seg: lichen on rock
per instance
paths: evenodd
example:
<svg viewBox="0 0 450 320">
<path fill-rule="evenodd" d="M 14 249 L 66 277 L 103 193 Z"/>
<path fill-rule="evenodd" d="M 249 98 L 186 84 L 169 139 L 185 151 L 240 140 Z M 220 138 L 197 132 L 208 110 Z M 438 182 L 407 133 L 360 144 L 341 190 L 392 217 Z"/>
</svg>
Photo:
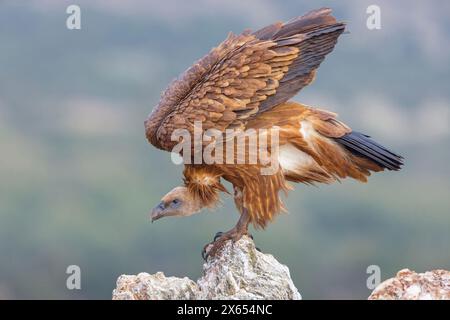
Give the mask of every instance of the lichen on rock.
<svg viewBox="0 0 450 320">
<path fill-rule="evenodd" d="M 203 276 L 195 282 L 187 278 L 167 277 L 160 271 L 155 274 L 141 273 L 137 275 L 123 275 L 118 278 L 116 288 L 113 292 L 113 300 L 151 300 L 174 299 L 287 299 L 300 300 L 301 296 L 290 278 L 289 268 L 279 263 L 272 255 L 259 252 L 250 238 L 245 236 L 237 242 L 228 241 L 216 257 L 211 257 L 203 264 Z"/>
</svg>

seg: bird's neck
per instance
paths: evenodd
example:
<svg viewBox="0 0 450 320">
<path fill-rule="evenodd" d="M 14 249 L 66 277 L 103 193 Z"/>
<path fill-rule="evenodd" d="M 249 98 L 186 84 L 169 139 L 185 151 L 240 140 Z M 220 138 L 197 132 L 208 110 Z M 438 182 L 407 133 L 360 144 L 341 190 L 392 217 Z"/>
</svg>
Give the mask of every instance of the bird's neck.
<svg viewBox="0 0 450 320">
<path fill-rule="evenodd" d="M 207 207 L 211 208 L 216 206 L 220 202 L 219 192 L 228 192 L 224 186 L 220 182 L 221 175 L 213 166 L 203 165 L 185 165 L 184 173 L 184 183 L 195 200 L 200 201 L 203 207 Z"/>
</svg>

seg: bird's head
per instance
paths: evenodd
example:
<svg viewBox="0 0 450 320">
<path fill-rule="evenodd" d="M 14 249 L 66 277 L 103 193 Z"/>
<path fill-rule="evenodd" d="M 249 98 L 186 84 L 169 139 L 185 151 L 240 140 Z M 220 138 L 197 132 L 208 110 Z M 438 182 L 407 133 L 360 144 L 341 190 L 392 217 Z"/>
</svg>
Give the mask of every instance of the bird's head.
<svg viewBox="0 0 450 320">
<path fill-rule="evenodd" d="M 183 217 L 192 215 L 200 211 L 204 206 L 203 202 L 197 197 L 192 194 L 186 186 L 180 186 L 173 189 L 163 197 L 158 205 L 152 209 L 151 214 L 151 218 L 152 222 L 166 216 L 179 216 Z"/>
</svg>

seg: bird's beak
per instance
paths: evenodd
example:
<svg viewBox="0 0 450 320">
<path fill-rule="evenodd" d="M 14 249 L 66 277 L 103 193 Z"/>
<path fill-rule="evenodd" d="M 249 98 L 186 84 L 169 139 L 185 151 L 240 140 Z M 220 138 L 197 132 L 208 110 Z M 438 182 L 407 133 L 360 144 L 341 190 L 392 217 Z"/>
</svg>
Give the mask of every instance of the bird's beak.
<svg viewBox="0 0 450 320">
<path fill-rule="evenodd" d="M 164 208 L 165 210 L 164 204 L 162 201 L 161 203 L 157 205 L 157 206 L 153 208 L 150 215 L 151 217 L 151 222 L 153 223 L 154 221 L 159 219 L 163 217 L 164 215 Z"/>
</svg>

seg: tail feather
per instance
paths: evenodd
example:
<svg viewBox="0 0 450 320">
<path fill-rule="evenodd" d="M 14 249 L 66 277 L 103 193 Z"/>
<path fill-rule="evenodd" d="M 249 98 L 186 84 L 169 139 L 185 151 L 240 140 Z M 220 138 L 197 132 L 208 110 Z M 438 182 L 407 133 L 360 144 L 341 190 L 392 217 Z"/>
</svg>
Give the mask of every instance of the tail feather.
<svg viewBox="0 0 450 320">
<path fill-rule="evenodd" d="M 378 165 L 389 170 L 399 170 L 403 164 L 403 157 L 396 154 L 382 146 L 370 138 L 370 136 L 354 131 L 339 138 L 333 138 L 342 145 L 354 155 L 368 159 L 372 161 Z"/>
</svg>

